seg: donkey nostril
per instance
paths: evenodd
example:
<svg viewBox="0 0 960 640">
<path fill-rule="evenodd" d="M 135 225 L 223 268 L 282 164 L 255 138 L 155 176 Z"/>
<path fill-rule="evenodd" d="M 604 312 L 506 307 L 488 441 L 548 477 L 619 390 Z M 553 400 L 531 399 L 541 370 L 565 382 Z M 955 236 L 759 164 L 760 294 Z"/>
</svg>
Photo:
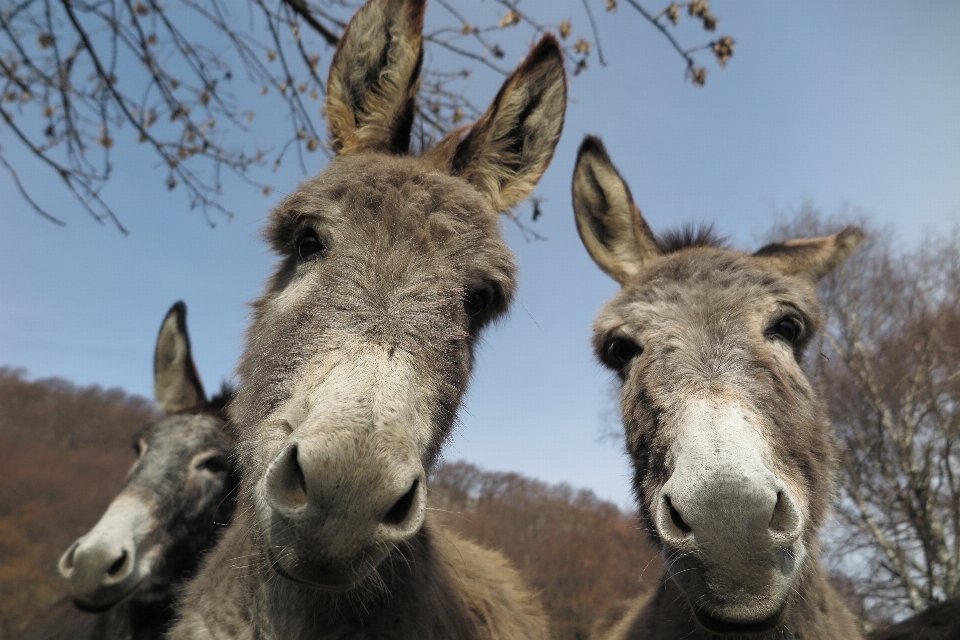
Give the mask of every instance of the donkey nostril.
<svg viewBox="0 0 960 640">
<path fill-rule="evenodd" d="M 419 479 L 415 479 L 411 487 L 390 509 L 383 518 L 383 523 L 389 525 L 400 525 L 405 521 L 410 513 L 419 484 Z"/>
<path fill-rule="evenodd" d="M 684 534 L 691 533 L 693 529 L 685 522 L 680 514 L 673 505 L 669 496 L 665 497 L 665 499 L 671 520 L 674 526 Z"/>
<path fill-rule="evenodd" d="M 107 570 L 107 576 L 114 577 L 121 572 L 125 565 L 127 560 L 128 555 L 126 551 L 124 550 L 119 558 L 113 562 Z"/>
<path fill-rule="evenodd" d="M 770 530 L 779 533 L 786 534 L 799 535 L 799 531 L 801 523 L 801 517 L 791 497 L 787 492 L 781 490 L 777 492 L 777 501 L 775 506 L 768 526 Z"/>
<path fill-rule="evenodd" d="M 74 568 L 75 558 L 75 553 L 80 543 L 74 543 L 62 557 L 59 564 L 60 571 L 70 571 Z"/>
<path fill-rule="evenodd" d="M 292 463 L 293 467 L 293 472 L 298 486 L 303 495 L 307 496 L 307 487 L 302 468 L 296 458 L 296 453 L 295 451 Z"/>
<path fill-rule="evenodd" d="M 308 490 L 303 470 L 298 460 L 298 449 L 296 444 L 285 449 L 271 465 L 267 472 L 266 485 L 267 498 L 272 507 L 283 511 L 299 509 L 308 503 Z"/>
</svg>

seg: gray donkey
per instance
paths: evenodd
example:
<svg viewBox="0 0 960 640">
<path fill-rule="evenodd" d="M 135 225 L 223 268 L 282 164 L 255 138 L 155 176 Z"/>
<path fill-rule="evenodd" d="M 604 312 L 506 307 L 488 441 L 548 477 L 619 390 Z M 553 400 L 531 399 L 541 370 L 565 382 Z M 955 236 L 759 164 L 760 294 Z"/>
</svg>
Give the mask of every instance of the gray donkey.
<svg viewBox="0 0 960 640">
<path fill-rule="evenodd" d="M 239 369 L 242 385 L 229 411 L 239 434 L 238 454 L 242 469 L 240 509 L 232 527 L 184 596 L 181 617 L 170 638 L 417 638 L 422 639 L 545 638 L 548 630 L 540 604 L 500 555 L 456 538 L 427 519 L 427 476 L 450 432 L 472 368 L 473 350 L 481 329 L 506 310 L 515 286 L 513 256 L 501 238 L 499 213 L 526 198 L 548 165 L 561 132 L 566 100 L 564 62 L 556 39 L 548 35 L 535 45 L 476 124 L 453 133 L 418 156 L 407 156 L 420 67 L 424 0 L 369 0 L 350 21 L 333 58 L 325 106 L 335 158 L 321 174 L 303 184 L 274 210 L 265 233 L 281 260 L 255 310 Z"/>
<path fill-rule="evenodd" d="M 224 432 L 223 410 L 229 398 L 226 393 L 207 400 L 193 361 L 186 326 L 186 306 L 180 301 L 171 308 L 161 326 L 155 353 L 155 396 L 167 417 L 143 427 L 133 439 L 137 458 L 120 491 L 96 525 L 68 548 L 59 561 L 59 570 L 68 583 L 73 602 L 81 610 L 101 613 L 93 616 L 65 604 L 22 638 L 54 638 L 126 640 L 159 638 L 173 621 L 174 601 L 184 582 L 195 574 L 204 553 L 211 549 L 233 515 L 237 482 L 231 464 L 232 438 Z"/>
<path fill-rule="evenodd" d="M 689 231 L 659 238 L 652 233 L 598 138 L 586 137 L 580 149 L 573 178 L 573 201 L 580 238 L 597 264 L 623 286 L 594 323 L 594 347 L 600 360 L 619 375 L 626 448 L 634 468 L 633 486 L 643 528 L 660 551 L 665 567 L 656 590 L 628 607 L 622 618 L 596 635 L 611 640 L 695 640 L 727 635 L 774 639 L 851 640 L 861 637 L 855 620 L 826 581 L 819 557 L 818 532 L 833 498 L 837 445 L 825 411 L 801 368 L 802 354 L 821 324 L 821 312 L 815 293 L 815 283 L 854 251 L 864 234 L 854 227 L 829 237 L 793 240 L 767 246 L 751 255 L 728 249 L 707 233 Z"/>
</svg>

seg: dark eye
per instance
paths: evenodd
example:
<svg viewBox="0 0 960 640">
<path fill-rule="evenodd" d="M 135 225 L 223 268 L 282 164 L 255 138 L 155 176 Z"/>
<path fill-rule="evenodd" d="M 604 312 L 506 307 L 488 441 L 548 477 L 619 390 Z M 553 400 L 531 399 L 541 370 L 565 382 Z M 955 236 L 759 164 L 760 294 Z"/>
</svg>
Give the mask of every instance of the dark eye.
<svg viewBox="0 0 960 640">
<path fill-rule="evenodd" d="M 325 247 L 317 235 L 313 230 L 307 230 L 301 234 L 297 240 L 297 252 L 300 260 L 306 260 L 311 257 L 322 253 Z"/>
<path fill-rule="evenodd" d="M 781 339 L 792 345 L 796 344 L 803 332 L 803 325 L 801 320 L 795 316 L 786 316 L 776 321 L 767 331 L 768 336 Z"/>
<path fill-rule="evenodd" d="M 467 314 L 471 318 L 476 318 L 488 308 L 493 299 L 493 291 L 487 288 L 481 288 L 467 293 L 464 299 L 464 308 Z"/>
<path fill-rule="evenodd" d="M 604 361 L 607 365 L 617 369 L 621 369 L 642 352 L 642 348 L 634 341 L 623 337 L 617 337 L 608 341 L 605 346 L 603 351 Z"/>
<path fill-rule="evenodd" d="M 224 458 L 218 456 L 214 456 L 206 459 L 197 465 L 197 469 L 204 470 L 214 473 L 220 473 L 228 470 L 229 466 L 227 462 Z"/>
<path fill-rule="evenodd" d="M 138 458 L 142 457 L 146 451 L 147 445 L 144 439 L 139 439 L 133 443 L 133 448 Z"/>
</svg>

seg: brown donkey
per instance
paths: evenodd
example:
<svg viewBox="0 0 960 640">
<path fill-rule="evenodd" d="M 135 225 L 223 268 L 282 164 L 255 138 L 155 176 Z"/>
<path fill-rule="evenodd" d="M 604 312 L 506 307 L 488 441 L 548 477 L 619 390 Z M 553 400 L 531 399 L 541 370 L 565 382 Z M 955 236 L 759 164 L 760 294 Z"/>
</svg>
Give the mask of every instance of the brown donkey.
<svg viewBox="0 0 960 640">
<path fill-rule="evenodd" d="M 594 324 L 594 346 L 599 359 L 621 377 L 621 402 L 627 450 L 634 467 L 633 485 L 642 525 L 661 553 L 665 568 L 657 590 L 629 609 L 620 621 L 601 635 L 610 639 L 699 639 L 731 634 L 770 639 L 849 640 L 860 637 L 855 620 L 826 581 L 819 557 L 818 532 L 831 503 L 837 446 L 823 406 L 801 369 L 801 355 L 822 321 L 814 284 L 853 251 L 864 235 L 854 227 L 828 237 L 796 240 L 767 246 L 751 255 L 725 248 L 708 233 L 689 232 L 657 238 L 648 227 L 598 138 L 587 137 L 581 146 L 573 179 L 573 203 L 581 239 L 597 264 L 623 286 Z"/>
<path fill-rule="evenodd" d="M 544 37 L 505 84 L 484 116 L 471 128 L 458 131 L 418 157 L 407 156 L 420 65 L 424 0 L 370 0 L 352 19 L 332 60 L 326 103 L 331 142 L 338 155 L 319 176 L 304 183 L 274 210 L 265 233 L 281 259 L 263 297 L 257 302 L 239 369 L 242 384 L 230 411 L 239 436 L 238 457 L 243 470 L 238 515 L 225 538 L 186 593 L 173 638 L 436 638 L 544 638 L 547 628 L 540 605 L 501 556 L 458 539 L 426 519 L 427 477 L 451 428 L 471 371 L 474 345 L 482 328 L 506 309 L 515 286 L 513 256 L 501 238 L 499 212 L 525 199 L 548 165 L 561 132 L 567 94 L 562 54 L 554 37 Z"/>
</svg>

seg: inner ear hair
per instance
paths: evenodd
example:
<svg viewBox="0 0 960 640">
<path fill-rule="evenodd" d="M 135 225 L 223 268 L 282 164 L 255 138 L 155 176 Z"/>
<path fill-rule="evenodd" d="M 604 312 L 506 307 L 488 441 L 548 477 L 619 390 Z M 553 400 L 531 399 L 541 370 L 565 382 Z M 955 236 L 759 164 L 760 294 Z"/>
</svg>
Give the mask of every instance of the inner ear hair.
<svg viewBox="0 0 960 640">
<path fill-rule="evenodd" d="M 846 260 L 866 237 L 864 232 L 859 227 L 849 226 L 837 234 L 822 237 L 790 240 L 766 245 L 752 255 L 769 262 L 775 269 L 787 275 L 803 277 L 814 284 Z"/>
<path fill-rule="evenodd" d="M 338 153 L 356 153 L 364 151 L 377 151 L 394 154 L 408 153 L 423 57 L 422 34 L 426 0 L 369 0 L 353 17 L 340 40 L 332 61 L 328 79 L 327 95 L 324 109 L 333 149 Z"/>
<path fill-rule="evenodd" d="M 572 184 L 573 204 L 578 231 L 585 246 L 597 264 L 610 276 L 623 283 L 640 271 L 642 264 L 661 254 L 657 241 L 634 202 L 628 186 L 614 166 L 600 139 L 593 136 L 586 136 L 578 153 Z"/>
<path fill-rule="evenodd" d="M 433 150 L 427 154 L 427 159 L 474 184 L 489 200 L 496 211 L 505 211 L 520 203 L 531 193 L 550 162 L 562 131 L 566 105 L 566 79 L 562 49 L 553 34 L 546 34 L 533 48 L 518 68 L 505 82 L 487 111 L 468 132 L 459 130 L 448 136 Z"/>
<path fill-rule="evenodd" d="M 162 324 L 157 340 L 154 361 L 154 395 L 164 413 L 173 413 L 202 407 L 206 400 L 205 392 L 192 357 L 191 348 L 186 326 L 186 306 L 181 300 L 171 307 Z"/>
</svg>

